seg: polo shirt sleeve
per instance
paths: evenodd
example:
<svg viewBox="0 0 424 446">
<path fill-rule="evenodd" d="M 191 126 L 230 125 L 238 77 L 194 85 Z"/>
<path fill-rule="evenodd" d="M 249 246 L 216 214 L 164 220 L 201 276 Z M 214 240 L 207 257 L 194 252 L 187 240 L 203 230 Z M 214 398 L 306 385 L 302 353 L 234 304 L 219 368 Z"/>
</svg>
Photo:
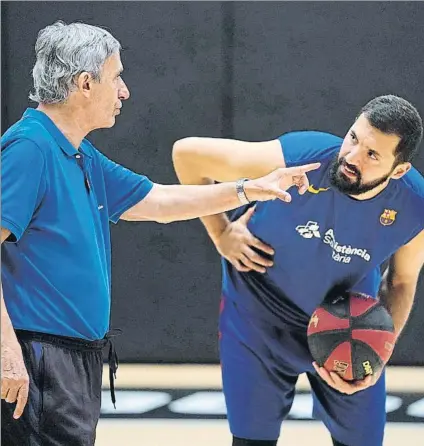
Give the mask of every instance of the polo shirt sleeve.
<svg viewBox="0 0 424 446">
<path fill-rule="evenodd" d="M 284 134 L 278 138 L 282 148 L 286 166 L 291 167 L 320 161 L 326 158 L 337 148 L 341 146 L 343 139 L 332 134 L 316 131 L 297 131 Z"/>
<path fill-rule="evenodd" d="M 97 151 L 102 169 L 105 185 L 106 195 L 108 204 L 109 220 L 116 224 L 123 213 L 139 202 L 144 199 L 153 187 L 154 183 L 147 177 L 143 175 L 137 174 L 130 170 L 114 162 L 98 151 Z"/>
<path fill-rule="evenodd" d="M 40 148 L 32 141 L 25 139 L 18 139 L 2 148 L 1 155 L 1 226 L 11 232 L 13 236 L 8 240 L 16 242 L 20 239 L 28 227 L 37 209 L 40 205 L 44 194 L 46 190 L 46 165 L 44 156 Z"/>
</svg>

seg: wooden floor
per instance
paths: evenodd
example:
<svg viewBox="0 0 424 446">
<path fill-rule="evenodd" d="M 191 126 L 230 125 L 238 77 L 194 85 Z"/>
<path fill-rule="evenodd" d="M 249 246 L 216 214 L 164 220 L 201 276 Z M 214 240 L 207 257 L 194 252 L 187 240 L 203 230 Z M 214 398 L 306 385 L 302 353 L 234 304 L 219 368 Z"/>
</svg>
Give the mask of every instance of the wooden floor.
<svg viewBox="0 0 424 446">
<path fill-rule="evenodd" d="M 187 394 L 188 390 L 193 389 L 202 394 L 201 390 L 221 390 L 220 368 L 214 365 L 179 365 L 167 366 L 145 365 L 120 365 L 116 385 L 118 392 L 117 411 L 114 410 L 108 398 L 108 374 L 106 369 L 104 375 L 104 404 L 102 408 L 103 415 L 98 425 L 96 446 L 213 446 L 231 446 L 231 438 L 226 419 L 188 419 L 168 416 L 166 412 L 159 412 L 157 417 L 146 409 L 146 416 L 141 413 L 134 414 L 140 406 L 134 398 L 134 404 L 122 395 L 132 396 L 138 390 L 142 391 L 143 397 L 149 396 L 149 390 L 153 396 L 163 398 L 169 388 Z M 412 396 L 416 395 L 414 422 L 388 422 L 386 430 L 384 446 L 424 446 L 424 368 L 395 368 L 387 369 L 388 394 L 405 395 L 405 401 Z M 330 446 L 329 435 L 319 421 L 285 421 L 281 434 L 279 445 L 290 446 Z M 301 393 L 307 392 L 309 388 L 305 377 L 301 376 L 296 389 Z M 165 398 L 158 406 L 170 406 L 170 399 Z M 105 416 L 113 416 L 121 411 L 121 415 L 117 418 L 111 419 Z"/>
<path fill-rule="evenodd" d="M 120 421 L 116 420 L 110 421 L 101 420 L 98 429 L 98 439 L 95 446 L 207 446 L 231 446 L 231 438 L 225 421 L 218 420 L 198 421 L 161 420 L 147 421 L 138 421 L 132 420 Z M 314 422 L 287 421 L 283 429 L 278 446 L 330 446 L 331 442 L 325 429 L 320 425 Z M 386 430 L 386 437 L 384 446 L 423 446 L 424 432 L 424 426 L 402 424 L 393 426 L 389 425 Z"/>
</svg>

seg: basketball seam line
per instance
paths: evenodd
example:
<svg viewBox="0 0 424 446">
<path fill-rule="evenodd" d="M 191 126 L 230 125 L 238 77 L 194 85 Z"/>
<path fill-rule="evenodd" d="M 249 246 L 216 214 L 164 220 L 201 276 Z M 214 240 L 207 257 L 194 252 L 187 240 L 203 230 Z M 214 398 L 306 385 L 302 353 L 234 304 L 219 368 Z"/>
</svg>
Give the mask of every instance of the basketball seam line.
<svg viewBox="0 0 424 446">
<path fill-rule="evenodd" d="M 384 366 L 384 362 L 382 361 L 380 356 L 378 352 L 375 351 L 373 347 L 365 342 L 356 339 L 352 339 L 352 344 L 355 342 L 370 349 L 374 352 L 377 357 L 379 362 L 382 367 Z M 353 344 L 352 346 L 352 351 L 353 349 Z"/>
<path fill-rule="evenodd" d="M 342 331 L 348 331 L 348 329 L 336 329 L 336 330 L 329 331 L 331 330 L 325 331 L 325 333 L 338 334 Z M 322 362 L 323 366 L 325 364 L 331 355 L 334 351 L 334 350 L 335 349 L 331 350 L 327 356 L 324 356 L 325 359 Z M 345 342 L 349 342 L 349 344 L 351 340 L 349 338 L 344 341 L 340 343 L 336 346 L 336 348 Z M 316 333 L 312 335 L 310 336 L 312 337 L 316 335 L 318 335 L 321 333 Z"/>
<path fill-rule="evenodd" d="M 314 337 L 318 335 L 322 335 L 323 333 L 328 334 L 336 334 L 342 332 L 349 332 L 349 328 L 344 328 L 340 329 L 326 330 L 315 333 L 309 335 L 310 338 Z"/>
<path fill-rule="evenodd" d="M 364 317 L 368 314 L 375 308 L 376 308 L 376 303 L 374 303 L 372 307 L 368 308 L 365 312 L 360 314 L 361 315 L 356 316 L 352 316 L 353 318 Z M 349 310 L 349 315 L 351 315 L 350 308 Z M 377 299 L 376 302 L 379 302 Z"/>
</svg>

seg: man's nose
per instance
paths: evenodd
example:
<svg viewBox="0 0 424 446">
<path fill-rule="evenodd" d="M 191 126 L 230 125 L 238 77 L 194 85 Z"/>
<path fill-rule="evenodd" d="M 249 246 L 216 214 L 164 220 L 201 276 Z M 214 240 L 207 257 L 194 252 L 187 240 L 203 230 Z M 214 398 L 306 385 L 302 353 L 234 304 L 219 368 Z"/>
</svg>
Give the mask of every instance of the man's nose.
<svg viewBox="0 0 424 446">
<path fill-rule="evenodd" d="M 130 93 L 124 81 L 121 78 L 121 84 L 119 88 L 118 96 L 120 100 L 126 100 L 130 97 Z"/>
</svg>

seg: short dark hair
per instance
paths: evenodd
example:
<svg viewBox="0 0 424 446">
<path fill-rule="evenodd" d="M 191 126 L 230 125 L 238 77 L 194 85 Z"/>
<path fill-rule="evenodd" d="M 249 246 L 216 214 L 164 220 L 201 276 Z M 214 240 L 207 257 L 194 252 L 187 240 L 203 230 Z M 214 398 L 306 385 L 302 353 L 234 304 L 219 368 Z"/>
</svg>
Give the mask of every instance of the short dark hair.
<svg viewBox="0 0 424 446">
<path fill-rule="evenodd" d="M 416 108 L 408 101 L 400 97 L 393 95 L 383 95 L 375 98 L 368 102 L 361 110 L 359 115 L 364 114 L 371 125 L 386 134 L 395 134 L 401 138 L 395 151 L 396 164 L 404 162 L 410 162 L 417 153 L 423 137 L 423 125 L 422 120 Z"/>
</svg>

